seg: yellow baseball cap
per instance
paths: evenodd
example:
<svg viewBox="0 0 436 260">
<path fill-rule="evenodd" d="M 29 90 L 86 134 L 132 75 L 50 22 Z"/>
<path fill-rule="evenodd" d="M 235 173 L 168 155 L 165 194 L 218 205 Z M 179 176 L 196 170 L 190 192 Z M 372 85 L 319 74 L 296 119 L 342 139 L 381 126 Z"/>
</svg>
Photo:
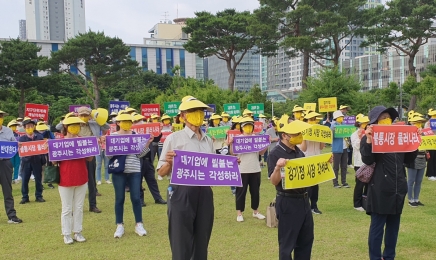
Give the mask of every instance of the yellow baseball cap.
<svg viewBox="0 0 436 260">
<path fill-rule="evenodd" d="M 116 117 L 116 121 L 132 121 L 132 123 L 134 119 L 133 119 L 132 115 L 126 113 L 122 113 L 124 114 L 121 114 Z"/>
<path fill-rule="evenodd" d="M 68 116 L 70 117 L 66 117 L 63 121 L 62 123 L 63 125 L 78 124 L 85 123 L 84 121 L 79 118 L 75 116 Z"/>
</svg>

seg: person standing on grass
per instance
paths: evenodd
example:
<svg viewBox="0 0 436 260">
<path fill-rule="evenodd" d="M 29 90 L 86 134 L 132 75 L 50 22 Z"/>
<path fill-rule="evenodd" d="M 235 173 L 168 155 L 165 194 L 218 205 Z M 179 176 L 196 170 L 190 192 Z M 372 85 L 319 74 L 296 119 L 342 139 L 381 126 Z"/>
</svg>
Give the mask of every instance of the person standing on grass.
<svg viewBox="0 0 436 260">
<path fill-rule="evenodd" d="M 339 137 L 340 138 L 335 137 L 335 127 L 342 124 L 344 116 L 340 110 L 333 112 L 333 121 L 330 127 L 332 131 L 333 136 L 332 151 L 334 158 L 333 169 L 335 173 L 335 178 L 333 181 L 334 188 L 341 188 L 338 181 L 339 174 L 339 170 L 341 170 L 341 177 L 342 187 L 347 188 L 351 188 L 346 181 L 347 168 L 348 154 L 347 150 L 348 144 L 345 138 Z"/>
<path fill-rule="evenodd" d="M 391 125 L 394 120 L 398 117 L 398 112 L 393 108 L 387 108 L 383 106 L 377 106 L 372 109 L 369 114 L 369 123 L 361 140 L 360 149 L 362 157 L 362 162 L 369 166 L 376 162 L 372 178 L 368 184 L 367 203 L 367 207 L 366 211 L 371 217 L 371 221 L 368 239 L 369 251 L 369 256 L 370 260 L 389 259 L 395 259 L 395 251 L 397 242 L 401 216 L 407 191 L 407 187 L 406 174 L 404 164 L 413 163 L 419 151 L 404 153 L 372 153 L 373 130 L 372 125 Z M 382 254 L 381 248 L 383 240 L 383 235 L 385 247 Z"/>
<path fill-rule="evenodd" d="M 424 176 L 424 172 L 426 167 L 426 151 L 419 151 L 417 156 L 415 160 L 410 163 L 405 165 L 407 169 L 408 175 L 407 173 L 408 181 L 407 179 L 408 189 L 408 205 L 412 207 L 425 206 L 419 199 L 421 188 L 422 181 Z M 424 124 L 426 120 L 420 116 L 414 116 L 408 120 L 410 124 L 415 126 L 420 130 Z"/>
<path fill-rule="evenodd" d="M 35 178 L 35 182 L 36 190 L 35 192 L 36 202 L 45 202 L 42 195 L 43 191 L 42 178 L 42 166 L 46 164 L 46 159 L 44 155 L 35 155 L 31 156 L 22 157 L 23 177 L 21 192 L 22 194 L 22 199 L 20 203 L 21 204 L 29 203 L 29 189 L 28 185 L 32 173 Z M 35 141 L 44 140 L 42 136 L 38 133 L 36 133 L 35 127 L 36 123 L 29 118 L 27 116 L 23 121 L 23 126 L 25 129 L 26 135 L 24 135 L 19 138 L 19 142 L 28 142 Z"/>
<path fill-rule="evenodd" d="M 251 207 L 253 211 L 252 217 L 262 220 L 266 218 L 258 210 L 260 198 L 261 169 L 259 164 L 255 163 L 258 159 L 259 155 L 263 155 L 268 148 L 269 147 L 264 147 L 266 148 L 259 152 L 254 152 L 241 154 L 237 154 L 237 156 L 240 160 L 239 169 L 241 174 L 242 182 L 243 187 L 236 187 L 236 200 L 237 222 L 243 222 L 244 220 L 242 213 L 245 209 L 246 194 L 249 186 L 251 198 Z M 250 117 L 245 117 L 240 121 L 241 127 L 241 132 L 243 136 L 249 136 L 253 135 L 254 125 L 254 120 Z M 233 154 L 232 143 L 234 138 L 231 138 L 230 143 L 230 154 Z"/>
<path fill-rule="evenodd" d="M 55 139 L 55 138 L 54 134 L 50 131 L 48 126 L 43 122 L 38 122 L 36 127 L 36 131 L 46 140 L 51 139 Z M 44 179 L 44 174 L 45 168 L 47 164 L 47 166 L 51 166 L 51 162 L 49 162 L 49 159 L 48 154 L 44 154 L 43 156 L 45 157 L 46 165 L 42 165 L 44 166 L 42 168 L 42 179 Z M 48 183 L 48 185 L 47 185 L 50 189 L 54 189 L 55 188 L 52 183 Z"/>
<path fill-rule="evenodd" d="M 12 177 L 13 173 L 11 159 L 4 159 L 0 158 L 0 184 L 2 188 L 5 209 L 8 219 L 8 224 L 16 224 L 21 223 L 23 221 L 16 216 L 16 211 L 14 207 L 14 198 L 12 192 Z M 9 128 L 3 125 L 4 117 L 8 115 L 6 112 L 0 110 L 0 141 L 6 141 L 13 142 L 17 141 L 16 137 L 14 136 L 14 132 Z"/>
<path fill-rule="evenodd" d="M 288 160 L 296 159 L 305 157 L 304 153 L 297 146 L 303 142 L 302 132 L 312 126 L 299 120 L 296 120 L 290 123 L 278 125 L 280 141 L 277 145 L 271 152 L 268 158 L 268 173 L 271 183 L 276 187 L 276 214 L 278 223 L 279 260 L 287 260 L 292 259 L 292 251 L 294 254 L 294 259 L 299 260 L 307 260 L 311 258 L 311 254 L 314 237 L 314 225 L 313 218 L 309 203 L 308 188 L 302 188 L 287 190 L 284 189 L 282 183 L 284 176 L 284 168 Z"/>
<path fill-rule="evenodd" d="M 356 118 L 356 123 L 355 125 L 357 129 L 350 137 L 351 143 L 353 147 L 354 169 L 356 172 L 363 164 L 360 149 L 361 140 L 364 135 L 365 129 L 369 122 L 369 118 L 367 116 L 359 115 Z M 364 212 L 365 210 L 363 206 L 363 196 L 366 196 L 368 187 L 368 184 L 360 181 L 359 179 L 355 178 L 356 184 L 354 189 L 354 193 L 353 198 L 354 209 L 358 211 Z"/>
<path fill-rule="evenodd" d="M 214 219 L 214 210 L 213 193 L 210 186 L 188 186 L 170 185 L 168 188 L 168 231 L 173 260 L 179 260 L 196 259 L 207 260 L 208 256 L 208 246 L 212 231 Z M 214 110 L 202 102 L 191 96 L 187 96 L 182 99 L 179 109 L 181 112 L 181 116 L 185 122 L 185 128 L 168 136 L 164 144 L 162 152 L 157 168 L 159 176 L 165 176 L 171 174 L 173 163 L 173 158 L 178 155 L 173 150 L 180 150 L 203 153 L 214 154 L 213 141 L 201 129 L 205 115 L 205 110 L 212 112 Z"/>
<path fill-rule="evenodd" d="M 311 156 L 320 155 L 325 146 L 325 143 L 303 140 L 300 146 L 301 151 L 303 151 L 306 156 Z M 309 188 L 308 191 L 310 199 L 311 208 L 312 214 L 323 214 L 318 208 L 317 204 L 319 197 L 319 185 L 316 185 Z M 312 125 L 318 124 L 319 121 L 315 118 L 322 115 L 313 111 L 308 111 L 304 118 L 306 122 Z"/>
<path fill-rule="evenodd" d="M 78 242 L 85 242 L 86 240 L 81 233 L 82 232 L 83 214 L 83 207 L 88 184 L 87 186 L 88 178 L 86 161 L 92 161 L 92 156 L 87 158 L 76 159 L 61 161 L 59 162 L 60 182 L 58 188 L 62 204 L 61 223 L 61 228 L 65 244 L 72 244 L 74 240 Z M 77 138 L 81 127 L 80 125 L 84 123 L 79 117 L 72 116 L 63 120 L 63 126 L 62 133 L 65 139 L 73 138 Z M 72 232 L 75 234 L 71 237 Z"/>
<path fill-rule="evenodd" d="M 426 177 L 428 177 L 428 180 L 432 181 L 436 181 L 436 150 L 429 150 L 428 153 L 430 158 L 429 158 L 427 162 Z M 430 128 L 430 121 L 431 119 L 435 119 L 436 121 L 436 110 L 432 109 L 429 109 L 428 112 L 428 117 L 430 118 L 425 125 L 424 128 Z M 436 134 L 436 132 L 434 129 L 434 134 Z"/>
<path fill-rule="evenodd" d="M 141 176 L 140 162 L 140 158 L 144 157 L 149 151 L 149 146 L 154 139 L 150 138 L 139 155 L 133 154 L 125 156 L 125 167 L 123 173 L 116 173 L 112 174 L 112 180 L 115 192 L 115 212 L 117 229 L 114 234 L 114 238 L 121 238 L 124 234 L 124 223 L 123 219 L 125 196 L 125 188 L 127 184 L 130 189 L 130 197 L 131 201 L 136 224 L 135 231 L 139 236 L 145 236 L 147 233 L 143 226 L 142 212 L 142 208 L 140 200 L 140 193 L 142 174 Z M 126 135 L 135 134 L 131 130 L 133 119 L 132 115 L 126 113 L 122 113 L 116 117 L 117 131 L 111 135 Z"/>
<path fill-rule="evenodd" d="M 19 183 L 19 171 L 21 162 L 21 158 L 20 158 L 18 153 L 16 153 L 15 156 L 10 159 L 13 167 L 14 169 L 13 173 L 14 172 L 13 176 L 12 183 Z M 7 127 L 11 129 L 17 141 L 18 141 L 19 137 L 20 136 L 16 133 L 17 129 L 17 128 L 20 124 L 15 120 L 11 120 L 7 125 Z"/>
</svg>

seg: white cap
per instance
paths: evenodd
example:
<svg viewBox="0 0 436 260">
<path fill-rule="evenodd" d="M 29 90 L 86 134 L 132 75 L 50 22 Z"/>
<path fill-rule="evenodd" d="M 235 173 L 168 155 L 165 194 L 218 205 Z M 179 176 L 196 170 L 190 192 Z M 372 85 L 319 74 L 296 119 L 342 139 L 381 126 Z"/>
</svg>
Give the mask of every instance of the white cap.
<svg viewBox="0 0 436 260">
<path fill-rule="evenodd" d="M 339 110 L 338 110 L 334 112 L 333 115 L 333 119 L 337 119 L 339 117 L 344 117 L 343 113 Z"/>
</svg>

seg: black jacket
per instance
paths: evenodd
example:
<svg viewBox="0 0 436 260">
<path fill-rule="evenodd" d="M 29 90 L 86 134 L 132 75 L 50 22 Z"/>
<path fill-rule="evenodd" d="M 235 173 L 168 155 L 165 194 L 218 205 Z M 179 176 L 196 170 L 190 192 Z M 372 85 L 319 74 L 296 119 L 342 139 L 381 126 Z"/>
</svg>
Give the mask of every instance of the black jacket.
<svg viewBox="0 0 436 260">
<path fill-rule="evenodd" d="M 370 165 L 376 163 L 373 176 L 368 185 L 367 200 L 367 214 L 371 214 L 373 212 L 379 214 L 401 214 L 403 209 L 406 193 L 407 195 L 407 184 L 406 171 L 404 165 L 413 162 L 417 155 L 418 151 L 406 153 L 372 153 L 372 144 L 366 144 L 367 137 L 362 136 L 360 150 L 363 163 Z"/>
</svg>

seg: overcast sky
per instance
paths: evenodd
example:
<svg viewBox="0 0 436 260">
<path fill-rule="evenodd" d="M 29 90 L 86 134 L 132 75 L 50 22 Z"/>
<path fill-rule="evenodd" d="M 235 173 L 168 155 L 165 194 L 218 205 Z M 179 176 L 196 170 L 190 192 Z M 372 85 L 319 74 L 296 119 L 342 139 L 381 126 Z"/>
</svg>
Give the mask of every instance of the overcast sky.
<svg viewBox="0 0 436 260">
<path fill-rule="evenodd" d="M 258 0 L 171 0 L 85 0 L 86 22 L 87 29 L 91 28 L 94 31 L 104 31 L 106 35 L 117 36 L 127 43 L 142 43 L 144 37 L 149 37 L 148 30 L 152 28 L 158 22 L 164 20 L 164 13 L 168 11 L 168 19 L 173 19 L 177 17 L 177 5 L 178 7 L 178 17 L 193 17 L 195 11 L 205 11 L 214 12 L 229 8 L 233 8 L 240 11 L 247 10 L 251 11 L 259 6 Z M 19 31 L 19 27 L 18 20 L 25 19 L 25 0 L 0 0 L 0 38 L 18 37 Z"/>
</svg>

